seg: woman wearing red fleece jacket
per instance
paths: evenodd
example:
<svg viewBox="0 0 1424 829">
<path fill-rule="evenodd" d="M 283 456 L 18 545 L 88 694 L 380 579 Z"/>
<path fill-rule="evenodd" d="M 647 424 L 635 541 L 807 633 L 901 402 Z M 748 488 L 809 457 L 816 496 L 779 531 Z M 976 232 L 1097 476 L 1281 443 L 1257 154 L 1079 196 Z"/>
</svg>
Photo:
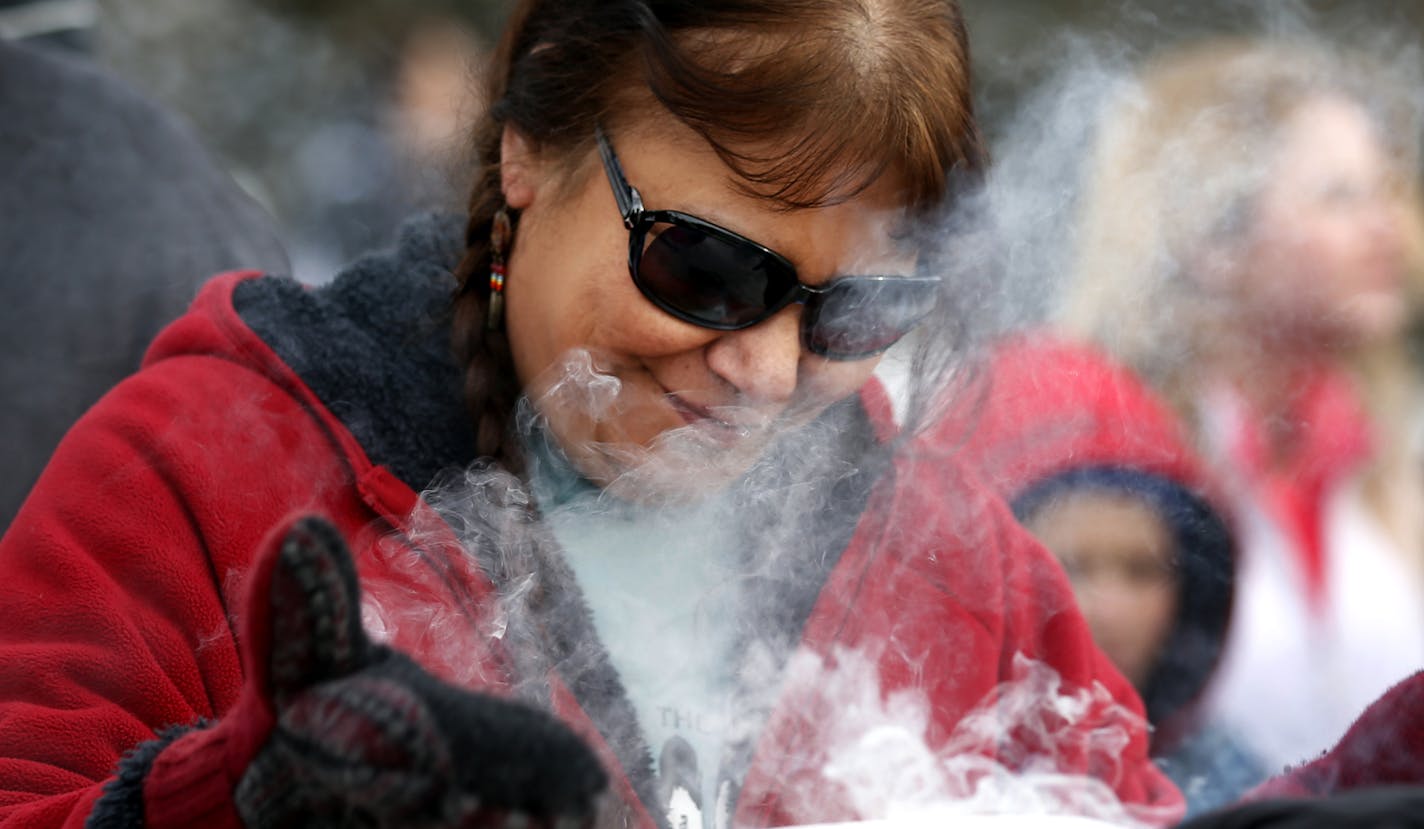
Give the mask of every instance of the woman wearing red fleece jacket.
<svg viewBox="0 0 1424 829">
<path fill-rule="evenodd" d="M 1065 772 L 1119 796 L 1129 814 L 1162 822 L 1180 814 L 1180 795 L 1149 762 L 1139 700 L 1094 646 L 1059 571 L 995 499 L 948 464 L 915 459 L 896 438 L 871 375 L 878 354 L 933 309 L 951 310 L 950 284 L 914 267 L 899 220 L 935 209 L 982 159 L 972 123 L 963 28 L 953 3 L 884 3 L 896 26 L 861 28 L 856 3 L 529 3 L 516 10 L 491 76 L 493 106 L 477 136 L 485 165 L 464 230 L 437 219 L 408 227 L 397 251 L 363 258 L 321 291 L 250 273 L 220 278 L 154 344 L 140 373 L 117 388 L 69 434 L 0 547 L 0 823 L 11 825 L 466 825 L 571 819 L 611 826 L 769 826 L 876 816 L 831 761 L 863 731 L 835 693 L 852 666 L 863 666 L 878 699 L 919 706 L 918 736 L 933 752 L 976 752 L 1009 767 Z M 1004 723 L 993 733 L 955 731 L 968 714 L 993 722 L 1000 687 L 1026 659 L 1048 665 L 1079 710 L 1073 718 Z M 512 696 L 555 715 L 583 739 L 606 771 L 612 796 L 594 800 L 597 780 L 564 729 L 495 697 Z M 360 600 L 341 539 L 349 539 L 365 598 Z M 879 80 L 905 79 L 890 110 Z"/>
</svg>

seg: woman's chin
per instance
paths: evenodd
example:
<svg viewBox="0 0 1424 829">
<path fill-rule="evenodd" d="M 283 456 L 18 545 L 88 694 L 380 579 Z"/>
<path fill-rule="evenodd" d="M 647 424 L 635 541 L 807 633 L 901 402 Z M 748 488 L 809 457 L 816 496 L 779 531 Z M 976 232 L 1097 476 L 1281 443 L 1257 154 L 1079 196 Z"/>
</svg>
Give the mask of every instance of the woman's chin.
<svg viewBox="0 0 1424 829">
<path fill-rule="evenodd" d="M 626 442 L 584 442 L 568 454 L 575 467 L 587 478 L 611 496 L 627 502 L 652 506 L 681 504 L 699 501 L 722 491 L 751 468 L 765 449 L 766 438 L 746 434 L 738 440 L 729 440 L 727 435 L 693 425 L 663 431 L 646 443 Z"/>
<path fill-rule="evenodd" d="M 1408 322 L 1408 309 L 1404 299 L 1397 294 L 1386 292 L 1362 292 L 1340 300 L 1330 309 L 1319 314 L 1294 333 L 1296 342 L 1301 349 L 1322 349 L 1330 353 L 1370 348 L 1387 343 L 1401 335 Z"/>
<path fill-rule="evenodd" d="M 1399 335 L 1407 323 L 1408 313 L 1405 300 L 1396 292 L 1381 291 L 1360 294 L 1347 300 L 1342 311 L 1351 334 L 1358 344 L 1367 345 L 1386 341 Z"/>
</svg>

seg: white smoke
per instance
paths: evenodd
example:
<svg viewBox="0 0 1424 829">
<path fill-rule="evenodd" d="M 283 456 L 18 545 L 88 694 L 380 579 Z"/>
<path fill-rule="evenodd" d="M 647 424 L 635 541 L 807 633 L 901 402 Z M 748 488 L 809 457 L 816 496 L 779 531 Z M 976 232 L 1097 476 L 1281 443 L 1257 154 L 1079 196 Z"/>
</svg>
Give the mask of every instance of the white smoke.
<svg viewBox="0 0 1424 829">
<path fill-rule="evenodd" d="M 832 783 L 852 812 L 864 821 L 885 821 L 894 826 L 958 825 L 963 818 L 1000 815 L 1083 818 L 1131 827 L 1160 825 L 1172 817 L 1172 811 L 1122 803 L 1105 780 L 1117 779 L 1121 753 L 1135 732 L 1147 727 L 1141 717 L 1113 699 L 1105 688 L 1068 689 L 1049 665 L 1016 655 L 1011 676 L 962 719 L 942 745 L 930 745 L 930 703 L 919 690 L 884 691 L 873 659 L 866 653 L 837 649 L 829 660 L 801 651 L 787 665 L 783 694 L 790 699 L 815 697 L 814 710 L 833 714 L 816 722 L 825 754 L 815 756 L 816 774 L 788 774 L 788 800 L 803 803 L 813 817 L 827 798 L 826 783 Z M 1102 779 L 1084 775 L 1084 766 L 1092 767 Z"/>
</svg>

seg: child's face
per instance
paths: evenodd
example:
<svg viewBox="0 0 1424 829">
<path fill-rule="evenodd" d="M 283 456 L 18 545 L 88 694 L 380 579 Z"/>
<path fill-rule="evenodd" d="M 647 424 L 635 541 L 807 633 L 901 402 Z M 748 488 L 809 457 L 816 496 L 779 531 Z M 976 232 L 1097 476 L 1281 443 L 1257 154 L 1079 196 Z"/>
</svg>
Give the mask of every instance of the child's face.
<svg viewBox="0 0 1424 829">
<path fill-rule="evenodd" d="M 1146 502 L 1128 495 L 1099 491 L 1077 491 L 1059 495 L 1040 507 L 1023 523 L 1063 563 L 1097 644 L 1134 685 L 1141 689 L 1158 658 L 1177 613 L 1178 581 L 1172 564 L 1173 540 L 1168 526 Z"/>
</svg>

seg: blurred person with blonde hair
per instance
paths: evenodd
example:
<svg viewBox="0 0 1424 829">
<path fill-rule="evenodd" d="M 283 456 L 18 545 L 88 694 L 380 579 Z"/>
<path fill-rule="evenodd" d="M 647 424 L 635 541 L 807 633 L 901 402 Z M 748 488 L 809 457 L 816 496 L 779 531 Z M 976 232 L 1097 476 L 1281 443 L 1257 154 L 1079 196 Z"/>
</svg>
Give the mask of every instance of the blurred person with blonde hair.
<svg viewBox="0 0 1424 829">
<path fill-rule="evenodd" d="M 1409 111 L 1395 99 L 1387 76 L 1319 46 L 1214 40 L 1157 58 L 1125 89 L 1104 125 L 1087 179 L 1075 279 L 1061 308 L 1063 326 L 1107 348 L 1140 372 L 1177 407 L 1205 454 L 1224 471 L 1242 534 L 1242 561 L 1233 628 L 1209 708 L 1242 733 L 1268 763 L 1296 763 L 1329 747 L 1373 698 L 1424 663 L 1424 588 L 1418 571 L 1420 481 L 1404 429 L 1414 393 L 1401 346 L 1418 238 Z"/>
</svg>

